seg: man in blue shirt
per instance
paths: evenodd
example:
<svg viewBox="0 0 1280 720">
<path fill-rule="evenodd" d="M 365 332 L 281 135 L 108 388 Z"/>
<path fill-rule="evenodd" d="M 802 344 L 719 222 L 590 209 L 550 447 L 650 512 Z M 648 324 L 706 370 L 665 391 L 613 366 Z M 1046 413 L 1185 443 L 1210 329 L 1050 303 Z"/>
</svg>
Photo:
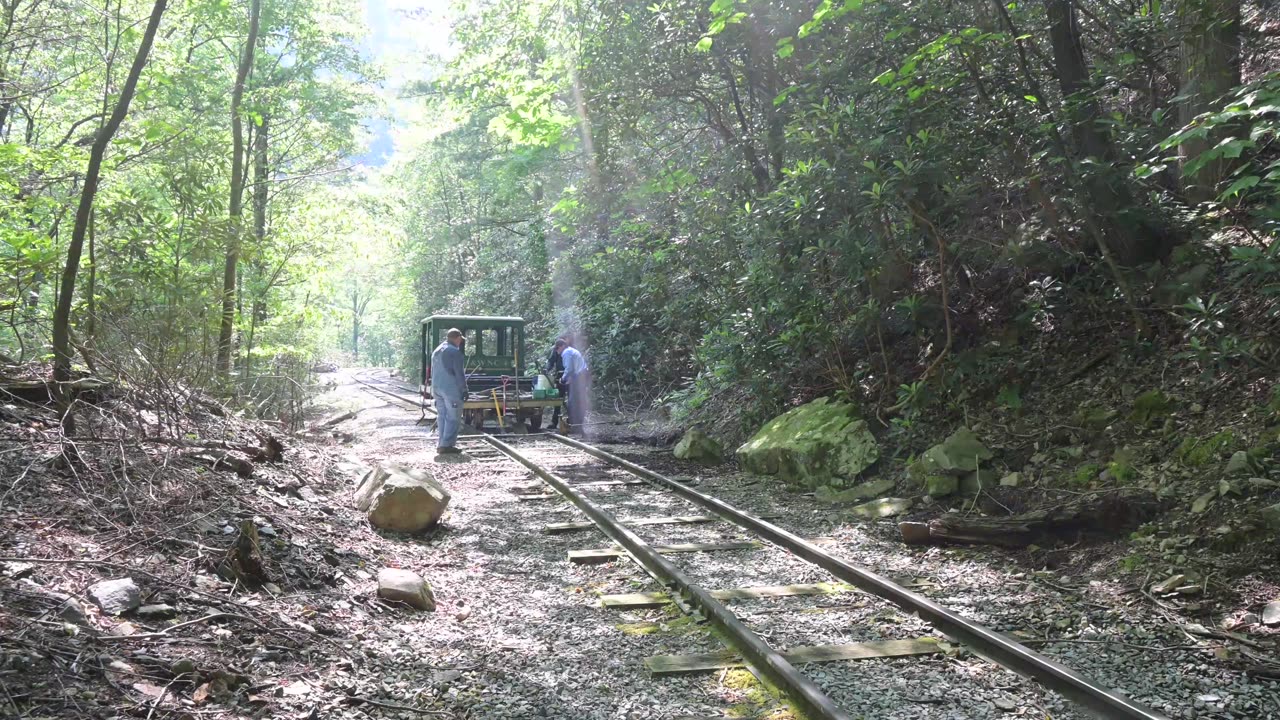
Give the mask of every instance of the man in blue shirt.
<svg viewBox="0 0 1280 720">
<path fill-rule="evenodd" d="M 437 450 L 438 454 L 456 454 L 460 452 L 455 446 L 460 426 L 462 405 L 466 391 L 465 358 L 462 349 L 463 335 L 459 329 L 449 329 L 446 333 L 446 338 L 431 354 L 431 386 L 436 408 L 438 433 Z"/>
<path fill-rule="evenodd" d="M 563 337 L 557 341 L 557 345 L 563 344 L 560 354 L 564 369 L 560 382 L 565 389 L 565 401 L 570 429 L 583 429 L 589 398 L 588 391 L 589 371 L 585 357 L 572 344 L 568 337 Z"/>
</svg>

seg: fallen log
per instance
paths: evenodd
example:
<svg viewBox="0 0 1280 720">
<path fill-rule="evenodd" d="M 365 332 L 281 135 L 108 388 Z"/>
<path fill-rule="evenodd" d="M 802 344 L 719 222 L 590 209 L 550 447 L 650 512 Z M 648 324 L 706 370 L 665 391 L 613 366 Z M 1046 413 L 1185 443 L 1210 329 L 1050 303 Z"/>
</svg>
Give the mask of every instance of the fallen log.
<svg viewBox="0 0 1280 720">
<path fill-rule="evenodd" d="M 1051 537 L 1083 533 L 1101 533 L 1114 534 L 1127 531 L 1149 520 L 1161 506 L 1154 494 L 1146 490 L 1122 489 L 1103 494 L 1085 497 L 1075 501 L 1007 517 L 966 517 L 952 512 L 926 522 L 902 522 L 899 527 L 904 543 L 911 544 L 951 543 L 996 545 L 1008 547 L 1023 547 Z"/>
<path fill-rule="evenodd" d="M 357 414 L 358 410 L 352 410 L 331 416 L 311 426 L 304 431 L 306 433 L 311 433 L 331 427 L 349 419 L 353 419 Z"/>
<path fill-rule="evenodd" d="M 223 469 L 233 470 L 239 477 L 247 478 L 251 476 L 254 470 L 253 462 L 235 456 L 227 452 L 205 450 L 183 454 L 181 458 L 207 465 L 216 470 Z"/>
<path fill-rule="evenodd" d="M 194 440 L 175 438 L 147 438 L 146 442 L 186 448 L 195 448 L 211 450 L 227 450 L 241 453 L 248 456 L 253 462 L 277 462 L 283 459 L 283 455 L 285 448 L 284 443 L 274 436 L 268 436 L 261 446 L 251 445 L 226 441 L 216 441 Z"/>
</svg>

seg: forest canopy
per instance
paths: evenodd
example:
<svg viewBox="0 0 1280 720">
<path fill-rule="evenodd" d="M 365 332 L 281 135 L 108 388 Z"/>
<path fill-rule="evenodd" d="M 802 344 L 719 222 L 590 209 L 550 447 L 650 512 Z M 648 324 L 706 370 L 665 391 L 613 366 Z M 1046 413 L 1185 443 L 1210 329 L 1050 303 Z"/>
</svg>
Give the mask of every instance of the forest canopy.
<svg viewBox="0 0 1280 720">
<path fill-rule="evenodd" d="M 0 174 L 8 199 L 0 208 L 0 351 L 12 361 L 49 361 L 60 380 L 111 366 L 116 374 L 142 371 L 251 398 L 269 377 L 302 377 L 320 358 L 414 367 L 418 319 L 436 312 L 522 315 L 538 344 L 572 331 L 587 349 L 600 386 L 695 417 L 730 415 L 741 428 L 795 400 L 830 393 L 902 417 L 930 402 L 978 392 L 965 370 L 986 339 L 1016 335 L 1020 345 L 1048 342 L 1062 327 L 1055 306 L 1087 307 L 1139 343 L 1165 338 L 1207 372 L 1274 362 L 1280 181 L 1280 10 L 1272 0 L 957 2 L 891 0 L 579 2 L 493 0 L 460 3 L 433 19 L 450 23 L 450 51 L 391 68 L 367 48 L 360 4 L 341 0 L 121 1 L 94 6 L 51 0 L 4 0 L 0 28 Z M 385 164 L 362 162 L 375 122 L 390 115 L 396 148 Z M 1216 294 L 1183 277 L 1213 253 L 1234 284 Z M 409 83 L 380 83 L 389 70 Z"/>
</svg>

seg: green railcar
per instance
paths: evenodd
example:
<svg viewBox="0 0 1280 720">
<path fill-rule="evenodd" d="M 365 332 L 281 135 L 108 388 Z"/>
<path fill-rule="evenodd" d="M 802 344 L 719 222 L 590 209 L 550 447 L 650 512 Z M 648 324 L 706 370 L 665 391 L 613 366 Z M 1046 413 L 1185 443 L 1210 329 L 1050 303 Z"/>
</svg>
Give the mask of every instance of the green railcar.
<svg viewBox="0 0 1280 720">
<path fill-rule="evenodd" d="M 522 422 L 531 430 L 541 429 L 545 409 L 563 406 L 563 401 L 554 390 L 536 390 L 538 374 L 521 374 L 522 364 L 538 366 L 527 352 L 524 331 L 525 321 L 518 317 L 461 316 L 434 315 L 421 321 L 421 391 L 424 398 L 431 399 L 430 365 L 432 352 L 445 338 L 446 331 L 455 327 L 463 333 L 467 392 L 463 405 L 463 421 L 481 430 L 489 418 Z"/>
</svg>

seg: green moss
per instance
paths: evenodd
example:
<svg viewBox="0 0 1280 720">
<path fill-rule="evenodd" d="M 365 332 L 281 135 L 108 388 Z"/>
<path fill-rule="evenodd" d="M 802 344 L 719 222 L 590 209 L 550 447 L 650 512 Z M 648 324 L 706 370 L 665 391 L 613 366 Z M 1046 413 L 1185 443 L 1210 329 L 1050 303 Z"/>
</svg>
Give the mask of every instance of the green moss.
<svg viewBox="0 0 1280 720">
<path fill-rule="evenodd" d="M 1122 448 L 1115 451 L 1111 460 L 1107 465 L 1107 469 L 1116 480 L 1121 483 L 1127 483 L 1131 481 L 1136 477 L 1137 473 L 1134 463 L 1134 456 L 1132 451 L 1127 448 Z"/>
<path fill-rule="evenodd" d="M 1133 424 L 1144 426 L 1152 426 L 1160 422 L 1173 410 L 1174 402 L 1159 390 L 1153 390 L 1140 395 L 1135 399 L 1133 409 L 1128 417 Z"/>
<path fill-rule="evenodd" d="M 1190 467 L 1199 467 L 1218 459 L 1226 452 L 1232 449 L 1235 444 L 1234 434 L 1229 431 L 1223 431 L 1203 438 L 1186 437 L 1180 444 L 1175 453 L 1176 457 L 1181 464 Z"/>
<path fill-rule="evenodd" d="M 760 683 L 751 672 L 743 668 L 732 668 L 726 673 L 722 684 L 726 687 L 730 689 L 742 691 L 760 687 Z"/>
<path fill-rule="evenodd" d="M 1077 410 L 1074 420 L 1077 425 L 1091 434 L 1101 433 L 1115 420 L 1118 414 L 1115 410 L 1109 408 L 1084 406 Z"/>
<path fill-rule="evenodd" d="M 1102 469 L 1098 463 L 1087 463 L 1078 467 L 1071 478 L 1071 484 L 1078 486 L 1084 486 L 1089 484 L 1096 480 Z"/>
<path fill-rule="evenodd" d="M 693 634 L 702 630 L 694 618 L 682 615 L 681 616 L 658 622 L 623 623 L 615 626 L 618 630 L 629 636 L 644 636 L 663 632 L 678 636 Z"/>
<path fill-rule="evenodd" d="M 879 458 L 878 446 L 865 421 L 858 418 L 855 408 L 849 404 L 821 398 L 772 419 L 735 452 L 741 465 L 748 472 L 766 475 L 775 475 L 788 484 L 811 489 L 826 485 L 839 489 L 853 484 L 856 477 Z"/>
<path fill-rule="evenodd" d="M 651 622 L 642 622 L 638 623 L 622 623 L 615 626 L 618 630 L 629 636 L 643 636 L 657 633 L 660 629 L 660 624 Z"/>
</svg>

